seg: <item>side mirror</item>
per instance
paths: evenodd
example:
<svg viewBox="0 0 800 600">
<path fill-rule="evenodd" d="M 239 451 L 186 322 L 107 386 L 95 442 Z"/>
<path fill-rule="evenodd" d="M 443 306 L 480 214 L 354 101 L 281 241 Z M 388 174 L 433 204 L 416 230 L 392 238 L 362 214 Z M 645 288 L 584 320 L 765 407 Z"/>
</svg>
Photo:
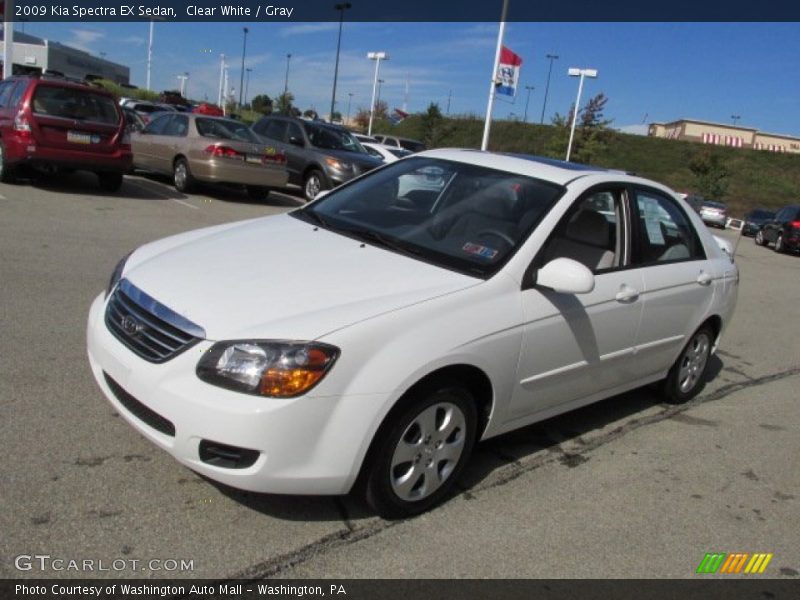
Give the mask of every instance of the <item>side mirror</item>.
<svg viewBox="0 0 800 600">
<path fill-rule="evenodd" d="M 295 136 L 291 136 L 289 139 L 289 143 L 296 146 L 300 147 L 304 147 L 304 143 L 302 139 Z"/>
<path fill-rule="evenodd" d="M 558 293 L 573 294 L 589 293 L 594 290 L 595 282 L 592 272 L 584 265 L 574 260 L 567 258 L 555 258 L 542 267 L 537 273 L 536 286 L 549 288 Z"/>
</svg>

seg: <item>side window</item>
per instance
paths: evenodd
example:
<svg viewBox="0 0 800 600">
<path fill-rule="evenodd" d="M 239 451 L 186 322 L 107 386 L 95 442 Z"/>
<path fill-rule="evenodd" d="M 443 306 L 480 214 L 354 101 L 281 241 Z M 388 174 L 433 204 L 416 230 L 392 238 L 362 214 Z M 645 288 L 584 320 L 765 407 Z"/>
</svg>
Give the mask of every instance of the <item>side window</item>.
<svg viewBox="0 0 800 600">
<path fill-rule="evenodd" d="M 278 119 L 272 119 L 267 122 L 262 133 L 265 137 L 279 141 L 284 141 L 287 124 L 286 122 Z"/>
<path fill-rule="evenodd" d="M 288 125 L 288 130 L 286 140 L 287 141 L 291 140 L 292 138 L 296 138 L 302 141 L 304 139 L 300 127 L 296 123 L 290 122 Z"/>
<path fill-rule="evenodd" d="M 556 228 L 553 234 L 544 247 L 542 265 L 556 258 L 569 258 L 581 263 L 595 273 L 625 265 L 625 241 L 623 233 L 623 194 L 621 190 L 604 190 L 590 192 L 577 201 Z"/>
<path fill-rule="evenodd" d="M 13 108 L 17 106 L 21 100 L 25 92 L 27 87 L 24 81 L 22 81 L 17 83 L 17 85 L 13 87 L 13 91 L 11 91 L 10 96 L 9 105 Z M 0 101 L 0 106 L 4 105 Z"/>
<path fill-rule="evenodd" d="M 784 208 L 779 211 L 776 215 L 775 220 L 778 222 L 783 222 L 787 220 L 788 213 L 789 209 L 788 208 Z"/>
<path fill-rule="evenodd" d="M 634 229 L 634 262 L 638 264 L 648 264 L 671 261 L 704 259 L 705 255 L 696 233 L 683 212 L 673 200 L 656 192 L 635 190 L 635 210 L 637 225 Z"/>
<path fill-rule="evenodd" d="M 157 135 L 162 135 L 173 115 L 163 115 L 158 117 L 149 123 L 144 129 L 144 133 L 148 134 Z"/>
<path fill-rule="evenodd" d="M 184 115 L 172 115 L 168 122 L 164 128 L 163 135 L 180 137 L 184 137 L 187 135 L 188 127 L 188 117 Z"/>
<path fill-rule="evenodd" d="M 10 94 L 15 83 L 14 81 L 5 81 L 0 84 L 0 107 L 4 107 L 7 105 Z"/>
</svg>

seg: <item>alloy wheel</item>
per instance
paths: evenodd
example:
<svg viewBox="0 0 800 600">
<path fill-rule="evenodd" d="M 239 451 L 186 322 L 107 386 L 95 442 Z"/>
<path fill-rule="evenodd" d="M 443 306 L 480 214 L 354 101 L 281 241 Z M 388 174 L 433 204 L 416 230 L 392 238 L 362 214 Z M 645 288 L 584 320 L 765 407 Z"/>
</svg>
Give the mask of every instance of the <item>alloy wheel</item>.
<svg viewBox="0 0 800 600">
<path fill-rule="evenodd" d="M 678 385 L 681 392 L 686 394 L 692 391 L 698 384 L 704 373 L 710 352 L 711 340 L 706 332 L 702 330 L 695 334 L 695 335 L 687 346 L 680 360 L 680 364 L 678 376 Z"/>
</svg>

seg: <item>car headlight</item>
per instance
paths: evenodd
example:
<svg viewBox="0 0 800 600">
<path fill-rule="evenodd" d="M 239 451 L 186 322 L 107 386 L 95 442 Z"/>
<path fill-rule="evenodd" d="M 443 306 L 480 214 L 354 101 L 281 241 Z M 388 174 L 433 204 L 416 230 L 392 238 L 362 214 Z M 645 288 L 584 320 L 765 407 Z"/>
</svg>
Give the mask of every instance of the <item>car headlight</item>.
<svg viewBox="0 0 800 600">
<path fill-rule="evenodd" d="M 225 388 L 255 395 L 283 398 L 295 397 L 308 391 L 321 381 L 338 357 L 339 349 L 330 345 L 316 342 L 241 340 L 215 343 L 199 361 L 196 371 L 198 377 L 205 382 Z"/>
<path fill-rule="evenodd" d="M 343 171 L 350 171 L 353 169 L 353 165 L 354 164 L 329 157 L 325 159 L 327 164 L 331 167 L 338 170 Z"/>
<path fill-rule="evenodd" d="M 106 299 L 111 293 L 120 280 L 126 264 L 128 259 L 134 251 L 132 251 L 127 254 L 118 262 L 113 271 L 106 290 L 105 295 Z"/>
</svg>

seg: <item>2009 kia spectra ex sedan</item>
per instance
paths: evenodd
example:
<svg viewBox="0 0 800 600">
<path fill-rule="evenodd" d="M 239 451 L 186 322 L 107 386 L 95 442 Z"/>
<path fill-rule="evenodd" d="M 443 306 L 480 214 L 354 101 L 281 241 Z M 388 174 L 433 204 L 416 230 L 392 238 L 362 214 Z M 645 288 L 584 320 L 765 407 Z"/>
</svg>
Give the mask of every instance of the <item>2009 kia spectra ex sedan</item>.
<svg viewBox="0 0 800 600">
<path fill-rule="evenodd" d="M 229 485 L 251 491 L 299 494 L 342 494 L 356 488 L 377 512 L 389 517 L 420 513 L 442 500 L 460 474 L 476 442 L 657 380 L 669 401 L 686 401 L 702 388 L 707 363 L 734 311 L 738 285 L 738 269 L 693 211 L 664 186 L 638 177 L 544 159 L 461 150 L 436 150 L 408 157 L 354 180 L 292 213 L 189 232 L 145 245 L 118 263 L 106 292 L 94 300 L 88 322 L 88 352 L 95 379 L 116 410 L 142 434 L 196 472 Z"/>
</svg>

